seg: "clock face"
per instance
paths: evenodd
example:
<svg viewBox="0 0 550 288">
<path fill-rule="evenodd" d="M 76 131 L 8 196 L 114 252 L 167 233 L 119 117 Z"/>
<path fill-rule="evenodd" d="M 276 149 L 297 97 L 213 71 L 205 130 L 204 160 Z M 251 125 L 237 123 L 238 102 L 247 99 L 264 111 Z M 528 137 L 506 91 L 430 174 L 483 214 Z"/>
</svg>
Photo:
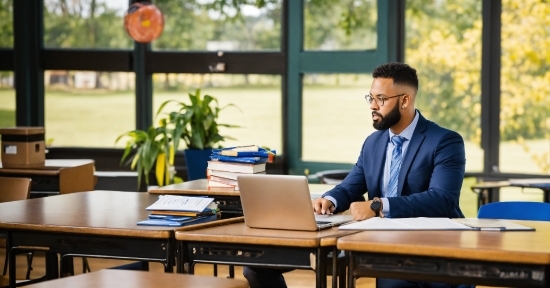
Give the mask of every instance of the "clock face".
<svg viewBox="0 0 550 288">
<path fill-rule="evenodd" d="M 371 205 L 371 209 L 374 211 L 379 211 L 381 207 L 381 202 L 377 201 L 373 201 Z"/>
</svg>

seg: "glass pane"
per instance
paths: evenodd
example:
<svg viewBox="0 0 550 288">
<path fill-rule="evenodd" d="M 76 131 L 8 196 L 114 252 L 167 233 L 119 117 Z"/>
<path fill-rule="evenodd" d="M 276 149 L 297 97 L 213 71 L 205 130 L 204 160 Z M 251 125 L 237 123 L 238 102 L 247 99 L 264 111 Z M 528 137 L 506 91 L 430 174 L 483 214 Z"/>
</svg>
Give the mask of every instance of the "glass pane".
<svg viewBox="0 0 550 288">
<path fill-rule="evenodd" d="M 282 1 L 263 1 L 265 6 L 259 8 L 253 5 L 237 4 L 225 4 L 224 8 L 220 11 L 219 2 L 215 6 L 211 1 L 198 1 L 199 3 L 193 4 L 185 0 L 159 0 L 154 2 L 165 15 L 165 25 L 163 33 L 153 44 L 153 49 L 166 49 L 226 51 L 237 50 L 279 50 L 281 33 L 281 13 Z M 239 5 L 237 10 L 232 5 Z M 232 1 L 236 2 L 247 2 L 245 1 Z"/>
<path fill-rule="evenodd" d="M 239 108 L 229 106 L 220 112 L 219 123 L 238 125 L 241 128 L 232 128 L 220 127 L 220 135 L 235 138 L 235 140 L 230 139 L 220 143 L 224 147 L 253 144 L 264 146 L 277 150 L 278 155 L 282 153 L 282 98 L 281 77 L 272 75 L 238 75 L 216 74 L 154 74 L 154 114 L 158 111 L 159 106 L 165 101 L 174 100 L 189 103 L 188 92 L 194 92 L 196 88 L 201 88 L 201 95 L 207 94 L 217 98 L 220 108 L 232 103 Z M 163 111 L 167 112 L 172 110 L 169 105 Z M 186 148 L 182 145 L 180 149 Z"/>
<path fill-rule="evenodd" d="M 44 0 L 44 43 L 45 47 L 58 48 L 131 48 L 133 44 L 132 40 L 126 33 L 123 27 L 123 18 L 128 6 L 128 0 L 117 0 L 113 1 L 107 0 L 76 0 L 72 1 L 54 0 Z"/>
<path fill-rule="evenodd" d="M 11 127 L 15 126 L 16 121 L 15 110 L 15 98 L 14 81 L 13 72 L 4 71 L 0 71 L 0 128 L 5 127 Z"/>
<path fill-rule="evenodd" d="M 13 46 L 13 0 L 0 0 L 0 48 L 12 48 Z"/>
<path fill-rule="evenodd" d="M 45 123 L 47 144 L 55 146 L 100 147 L 115 147 L 115 140 L 122 133 L 135 129 L 135 73 L 119 72 L 79 71 L 61 71 L 47 70 L 45 74 Z M 116 147 L 123 147 L 124 143 L 120 142 Z"/>
<path fill-rule="evenodd" d="M 304 50 L 369 50 L 377 48 L 377 39 L 376 26 L 378 14 L 376 0 L 365 0 L 361 1 L 349 0 L 339 0 L 325 1 L 305 0 L 304 13 Z"/>
<path fill-rule="evenodd" d="M 500 119 L 501 123 L 500 156 L 500 172 L 550 174 L 550 88 L 548 84 L 550 80 L 549 67 L 550 52 L 548 48 L 550 36 L 550 3 L 543 1 L 502 0 L 502 13 L 501 102 Z"/>
<path fill-rule="evenodd" d="M 342 163 L 355 163 L 360 153 L 362 145 L 366 137 L 376 130 L 372 126 L 369 106 L 364 97 L 368 92 L 373 79 L 370 75 L 350 74 L 308 74 L 303 76 L 303 107 L 302 160 L 307 161 Z"/>
<path fill-rule="evenodd" d="M 480 127 L 481 103 L 481 35 L 482 20 L 481 15 L 481 1 L 473 0 L 442 0 L 440 1 L 406 1 L 406 62 L 416 69 L 419 77 L 419 91 L 416 100 L 416 106 L 426 118 L 461 134 L 465 141 L 466 153 L 466 171 L 470 172 L 483 171 L 483 152 L 480 147 L 481 131 Z"/>
</svg>

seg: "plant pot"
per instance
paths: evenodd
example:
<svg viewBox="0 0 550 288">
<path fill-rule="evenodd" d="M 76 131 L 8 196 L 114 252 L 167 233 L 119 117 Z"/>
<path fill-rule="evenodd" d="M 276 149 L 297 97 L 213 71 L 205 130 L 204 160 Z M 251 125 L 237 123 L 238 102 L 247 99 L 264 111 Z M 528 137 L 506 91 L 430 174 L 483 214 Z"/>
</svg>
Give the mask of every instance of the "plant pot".
<svg viewBox="0 0 550 288">
<path fill-rule="evenodd" d="M 188 179 L 186 180 L 206 179 L 206 172 L 209 159 L 213 149 L 206 149 L 202 150 L 196 149 L 186 149 L 184 151 L 187 168 Z"/>
</svg>

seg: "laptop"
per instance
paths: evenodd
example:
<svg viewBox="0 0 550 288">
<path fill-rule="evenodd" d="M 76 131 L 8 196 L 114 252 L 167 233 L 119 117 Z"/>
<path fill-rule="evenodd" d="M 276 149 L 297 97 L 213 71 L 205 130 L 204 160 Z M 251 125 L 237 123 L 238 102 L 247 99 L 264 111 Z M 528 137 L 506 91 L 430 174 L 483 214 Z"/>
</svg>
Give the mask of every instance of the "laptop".
<svg viewBox="0 0 550 288">
<path fill-rule="evenodd" d="M 307 231 L 315 231 L 328 228 L 352 221 L 352 215 L 317 215 L 313 212 L 307 177 L 303 176 L 281 175 L 249 174 L 244 174 L 237 177 L 238 186 L 246 225 L 252 228 L 262 228 Z"/>
</svg>

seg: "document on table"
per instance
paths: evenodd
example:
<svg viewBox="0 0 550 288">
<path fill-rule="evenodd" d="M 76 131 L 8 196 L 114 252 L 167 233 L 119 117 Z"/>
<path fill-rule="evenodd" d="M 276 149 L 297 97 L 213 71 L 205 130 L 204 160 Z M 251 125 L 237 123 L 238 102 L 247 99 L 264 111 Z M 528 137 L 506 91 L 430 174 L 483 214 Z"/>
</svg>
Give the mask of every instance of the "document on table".
<svg viewBox="0 0 550 288">
<path fill-rule="evenodd" d="M 467 218 L 454 219 L 444 218 L 427 218 L 423 217 L 413 218 L 383 218 L 375 217 L 369 219 L 345 225 L 340 226 L 339 229 L 344 230 L 465 230 L 510 231 L 524 230 L 527 231 L 534 231 L 534 228 L 529 227 L 513 223 L 506 220 Z"/>
<path fill-rule="evenodd" d="M 186 211 L 201 212 L 205 210 L 210 203 L 214 200 L 213 198 L 201 197 L 178 196 L 176 195 L 160 195 L 158 200 L 150 206 L 145 209 L 148 210 L 158 210 L 181 211 Z"/>
</svg>

